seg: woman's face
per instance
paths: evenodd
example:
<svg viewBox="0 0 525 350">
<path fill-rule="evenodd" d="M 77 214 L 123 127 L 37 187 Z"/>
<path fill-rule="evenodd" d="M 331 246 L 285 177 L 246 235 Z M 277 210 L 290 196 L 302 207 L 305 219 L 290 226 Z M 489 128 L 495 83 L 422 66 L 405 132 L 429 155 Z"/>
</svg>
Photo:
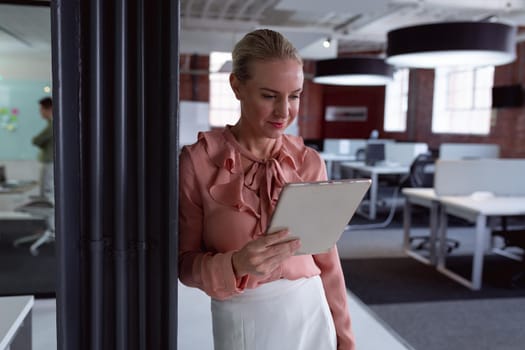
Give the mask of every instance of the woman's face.
<svg viewBox="0 0 525 350">
<path fill-rule="evenodd" d="M 240 123 L 244 136 L 256 138 L 276 138 L 283 134 L 286 127 L 292 123 L 297 116 L 304 78 L 302 65 L 294 59 L 276 59 L 269 61 L 256 61 L 250 66 L 251 79 L 241 82 L 232 75 L 230 81 L 235 94 L 241 105 L 241 116 Z"/>
</svg>

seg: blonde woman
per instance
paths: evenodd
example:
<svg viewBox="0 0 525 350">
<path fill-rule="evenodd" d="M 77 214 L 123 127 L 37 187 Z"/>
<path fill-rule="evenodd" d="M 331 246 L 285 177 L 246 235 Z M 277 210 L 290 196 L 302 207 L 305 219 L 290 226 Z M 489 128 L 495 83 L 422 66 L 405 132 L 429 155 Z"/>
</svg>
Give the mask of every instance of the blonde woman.
<svg viewBox="0 0 525 350">
<path fill-rule="evenodd" d="M 305 146 L 301 138 L 283 133 L 297 116 L 304 78 L 302 61 L 293 45 L 279 33 L 269 30 L 256 30 L 245 35 L 236 45 L 233 51 L 233 71 L 230 77 L 230 83 L 236 97 L 240 101 L 241 115 L 237 123 L 222 130 L 200 133 L 196 143 L 183 149 L 180 158 L 180 175 L 179 278 L 185 285 L 200 288 L 212 298 L 212 314 L 215 350 L 260 349 L 306 350 L 355 349 L 344 281 L 336 246 L 326 254 L 293 256 L 300 245 L 300 240 L 276 243 L 289 233 L 285 230 L 268 236 L 265 231 L 283 185 L 288 182 L 326 180 L 325 164 L 314 150 Z"/>
</svg>

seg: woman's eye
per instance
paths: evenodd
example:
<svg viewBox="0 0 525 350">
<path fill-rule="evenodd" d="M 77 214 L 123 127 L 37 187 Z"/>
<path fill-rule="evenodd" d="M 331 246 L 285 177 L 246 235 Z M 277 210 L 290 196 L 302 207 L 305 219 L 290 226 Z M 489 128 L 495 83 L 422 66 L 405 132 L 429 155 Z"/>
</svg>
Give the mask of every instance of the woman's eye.
<svg viewBox="0 0 525 350">
<path fill-rule="evenodd" d="M 299 99 L 301 97 L 298 95 L 292 95 L 291 94 L 290 99 L 295 100 Z"/>
<path fill-rule="evenodd" d="M 265 95 L 267 94 L 263 95 L 263 98 L 268 99 L 272 99 L 276 97 L 275 95 Z"/>
</svg>

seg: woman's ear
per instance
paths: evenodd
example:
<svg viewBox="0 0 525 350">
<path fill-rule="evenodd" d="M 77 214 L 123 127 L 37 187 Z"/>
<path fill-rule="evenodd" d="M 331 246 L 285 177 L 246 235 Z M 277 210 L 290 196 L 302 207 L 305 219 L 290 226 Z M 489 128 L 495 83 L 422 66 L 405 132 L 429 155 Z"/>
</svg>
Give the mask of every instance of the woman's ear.
<svg viewBox="0 0 525 350">
<path fill-rule="evenodd" d="M 241 99 L 240 96 L 240 87 L 241 83 L 233 73 L 231 73 L 229 78 L 230 84 L 231 87 L 234 93 L 236 98 L 239 100 Z"/>
</svg>

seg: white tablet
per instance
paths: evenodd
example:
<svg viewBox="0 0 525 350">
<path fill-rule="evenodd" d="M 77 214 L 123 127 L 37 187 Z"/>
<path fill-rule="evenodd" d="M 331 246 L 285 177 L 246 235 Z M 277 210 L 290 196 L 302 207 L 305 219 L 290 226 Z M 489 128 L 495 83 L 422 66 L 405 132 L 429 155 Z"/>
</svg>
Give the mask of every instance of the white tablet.
<svg viewBox="0 0 525 350">
<path fill-rule="evenodd" d="M 295 255 L 308 254 L 316 254 L 329 251 L 335 244 L 342 234 L 370 186 L 371 179 L 352 179 L 346 180 L 297 183 L 289 183 L 285 185 L 280 196 L 266 233 L 273 233 L 286 228 L 291 232 L 287 240 L 297 237 L 301 239 L 301 247 Z"/>
</svg>

